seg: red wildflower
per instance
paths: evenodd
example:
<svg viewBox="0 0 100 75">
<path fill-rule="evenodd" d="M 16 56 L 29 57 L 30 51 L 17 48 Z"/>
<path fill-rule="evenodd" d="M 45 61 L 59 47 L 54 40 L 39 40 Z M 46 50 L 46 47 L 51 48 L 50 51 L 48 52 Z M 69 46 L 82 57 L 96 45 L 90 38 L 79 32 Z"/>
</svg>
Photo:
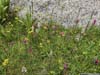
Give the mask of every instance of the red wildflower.
<svg viewBox="0 0 100 75">
<path fill-rule="evenodd" d="M 93 25 L 97 24 L 96 23 L 96 19 L 93 20 Z"/>
<path fill-rule="evenodd" d="M 66 71 L 67 67 L 68 67 L 66 63 L 64 64 L 64 68 Z"/>
<path fill-rule="evenodd" d="M 64 32 L 60 32 L 61 37 L 62 36 L 65 36 Z"/>
<path fill-rule="evenodd" d="M 79 19 L 78 18 L 75 22 L 76 24 L 79 23 Z"/>
<path fill-rule="evenodd" d="M 23 42 L 25 43 L 23 44 L 27 44 L 29 40 L 28 38 L 24 38 Z"/>
<path fill-rule="evenodd" d="M 97 58 L 95 61 L 96 66 L 99 62 L 99 60 Z"/>
</svg>

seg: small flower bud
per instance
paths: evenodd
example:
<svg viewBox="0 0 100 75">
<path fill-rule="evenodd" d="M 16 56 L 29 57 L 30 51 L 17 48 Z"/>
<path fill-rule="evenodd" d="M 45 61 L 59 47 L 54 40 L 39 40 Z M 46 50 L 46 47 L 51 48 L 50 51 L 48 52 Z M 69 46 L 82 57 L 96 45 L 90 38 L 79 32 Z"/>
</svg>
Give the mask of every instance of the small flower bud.
<svg viewBox="0 0 100 75">
<path fill-rule="evenodd" d="M 96 23 L 96 19 L 93 20 L 93 25 L 97 24 Z"/>
</svg>

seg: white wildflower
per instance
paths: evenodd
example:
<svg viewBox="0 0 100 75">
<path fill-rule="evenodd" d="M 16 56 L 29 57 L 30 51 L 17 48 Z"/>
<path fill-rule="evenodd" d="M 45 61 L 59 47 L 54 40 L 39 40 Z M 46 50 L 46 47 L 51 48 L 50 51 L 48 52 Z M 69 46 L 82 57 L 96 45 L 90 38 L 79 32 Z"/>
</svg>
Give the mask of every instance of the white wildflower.
<svg viewBox="0 0 100 75">
<path fill-rule="evenodd" d="M 24 65 L 22 68 L 22 73 L 26 73 L 27 71 L 27 69 Z"/>
</svg>

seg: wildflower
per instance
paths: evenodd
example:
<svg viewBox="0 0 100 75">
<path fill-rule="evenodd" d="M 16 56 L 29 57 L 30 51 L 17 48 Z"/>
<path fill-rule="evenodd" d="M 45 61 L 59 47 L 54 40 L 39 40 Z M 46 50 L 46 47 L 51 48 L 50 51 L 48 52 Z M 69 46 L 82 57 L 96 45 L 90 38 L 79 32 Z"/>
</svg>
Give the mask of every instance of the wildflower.
<svg viewBox="0 0 100 75">
<path fill-rule="evenodd" d="M 9 59 L 5 59 L 3 63 L 1 64 L 4 66 L 6 66 L 8 63 Z"/>
<path fill-rule="evenodd" d="M 97 58 L 95 61 L 96 66 L 97 64 L 98 66 L 99 61 Z"/>
<path fill-rule="evenodd" d="M 26 45 L 29 40 L 28 38 L 24 38 L 24 41 L 23 41 Z"/>
<path fill-rule="evenodd" d="M 48 29 L 47 26 L 42 27 L 46 30 Z"/>
<path fill-rule="evenodd" d="M 50 43 L 50 40 L 47 40 L 47 43 Z"/>
<path fill-rule="evenodd" d="M 58 63 L 61 64 L 63 62 L 62 58 L 58 60 Z"/>
<path fill-rule="evenodd" d="M 34 32 L 31 30 L 32 31 L 28 31 L 28 34 L 30 34 Z"/>
<path fill-rule="evenodd" d="M 95 25 L 96 23 L 96 19 L 94 19 L 92 24 Z"/>
<path fill-rule="evenodd" d="M 8 22 L 9 25 L 11 25 L 11 22 Z"/>
<path fill-rule="evenodd" d="M 39 44 L 42 45 L 42 43 Z"/>
<path fill-rule="evenodd" d="M 78 18 L 75 22 L 77 25 L 79 23 L 79 19 Z"/>
<path fill-rule="evenodd" d="M 68 67 L 66 63 L 64 63 L 63 69 L 60 73 L 60 75 L 67 75 L 67 71 L 66 71 Z"/>
<path fill-rule="evenodd" d="M 43 46 L 43 44 L 41 42 L 40 45 L 41 49 Z"/>
<path fill-rule="evenodd" d="M 27 69 L 24 65 L 22 68 L 22 73 L 26 73 L 27 71 Z"/>
<path fill-rule="evenodd" d="M 60 68 L 58 69 L 63 70 L 63 67 L 61 66 L 58 67 Z"/>
<path fill-rule="evenodd" d="M 61 37 L 62 36 L 65 36 L 64 32 L 60 32 Z"/>
<path fill-rule="evenodd" d="M 15 20 L 19 20 L 19 18 L 17 17 L 15 17 Z"/>
<path fill-rule="evenodd" d="M 7 18 L 3 18 L 3 21 L 7 20 L 5 19 Z"/>
<path fill-rule="evenodd" d="M 9 31 L 5 31 L 9 33 L 11 31 L 7 30 Z"/>
<path fill-rule="evenodd" d="M 50 71 L 50 74 L 55 74 L 55 71 Z"/>
<path fill-rule="evenodd" d="M 67 67 L 67 64 L 65 62 L 64 64 L 64 68 L 66 71 Z"/>
<path fill-rule="evenodd" d="M 85 51 L 84 50 L 83 55 L 87 55 L 89 53 Z"/>
</svg>

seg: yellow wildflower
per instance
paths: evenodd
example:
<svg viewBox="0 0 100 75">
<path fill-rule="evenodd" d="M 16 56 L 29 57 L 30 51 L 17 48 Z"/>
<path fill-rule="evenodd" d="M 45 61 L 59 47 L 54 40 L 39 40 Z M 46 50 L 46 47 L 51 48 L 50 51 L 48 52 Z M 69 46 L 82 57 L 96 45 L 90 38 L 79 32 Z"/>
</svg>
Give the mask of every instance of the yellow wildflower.
<svg viewBox="0 0 100 75">
<path fill-rule="evenodd" d="M 7 30 L 9 31 L 5 31 L 9 33 L 11 31 Z"/>
<path fill-rule="evenodd" d="M 19 18 L 17 17 L 14 18 L 17 20 L 19 20 Z"/>
<path fill-rule="evenodd" d="M 33 33 L 32 29 L 31 31 L 28 31 L 29 34 Z"/>
<path fill-rule="evenodd" d="M 47 40 L 47 43 L 50 43 L 50 40 Z"/>
<path fill-rule="evenodd" d="M 27 41 L 30 40 L 26 37 L 23 39 Z"/>
<path fill-rule="evenodd" d="M 40 45 L 41 49 L 43 46 L 43 44 L 41 42 Z"/>
<path fill-rule="evenodd" d="M 63 61 L 62 57 L 61 59 L 58 59 L 58 63 L 61 64 Z"/>
<path fill-rule="evenodd" d="M 63 67 L 61 66 L 58 67 L 60 68 L 58 69 L 63 70 Z"/>
<path fill-rule="evenodd" d="M 47 26 L 42 27 L 46 30 L 48 29 Z"/>
<path fill-rule="evenodd" d="M 8 24 L 11 24 L 11 22 L 8 22 Z"/>
<path fill-rule="evenodd" d="M 55 71 L 50 71 L 50 74 L 55 74 Z"/>
<path fill-rule="evenodd" d="M 8 63 L 9 59 L 5 59 L 3 63 L 1 64 L 4 66 L 6 66 Z"/>
</svg>

